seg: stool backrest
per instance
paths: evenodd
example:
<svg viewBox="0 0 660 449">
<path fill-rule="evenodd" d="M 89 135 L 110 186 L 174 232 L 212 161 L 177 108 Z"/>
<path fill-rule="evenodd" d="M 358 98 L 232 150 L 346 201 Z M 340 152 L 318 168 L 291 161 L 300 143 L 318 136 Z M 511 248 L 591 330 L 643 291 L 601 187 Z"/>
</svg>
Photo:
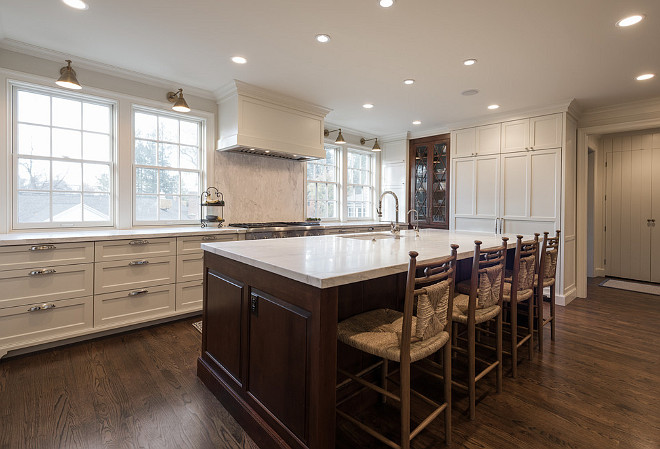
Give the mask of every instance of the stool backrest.
<svg viewBox="0 0 660 449">
<path fill-rule="evenodd" d="M 516 249 L 512 272 L 512 283 L 511 287 L 512 295 L 518 291 L 532 289 L 534 286 L 534 278 L 538 268 L 539 246 L 538 234 L 535 234 L 534 240 L 523 241 L 523 235 L 517 235 Z"/>
<path fill-rule="evenodd" d="M 539 288 L 542 288 L 544 279 L 554 279 L 556 276 L 556 268 L 559 254 L 560 230 L 556 230 L 556 237 L 549 237 L 549 232 L 544 232 L 544 238 L 540 256 L 538 275 L 538 284 Z"/>
<path fill-rule="evenodd" d="M 502 237 L 502 245 L 497 247 L 485 249 L 481 249 L 482 242 L 478 240 L 475 241 L 471 278 L 470 297 L 468 307 L 468 320 L 474 321 L 475 310 L 502 304 L 506 256 L 508 237 Z"/>
</svg>

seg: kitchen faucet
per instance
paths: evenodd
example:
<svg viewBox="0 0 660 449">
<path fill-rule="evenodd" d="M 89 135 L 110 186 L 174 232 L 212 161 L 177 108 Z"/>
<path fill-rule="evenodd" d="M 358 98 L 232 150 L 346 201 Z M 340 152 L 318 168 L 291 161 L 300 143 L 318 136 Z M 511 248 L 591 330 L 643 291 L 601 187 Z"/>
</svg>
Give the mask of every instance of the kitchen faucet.
<svg viewBox="0 0 660 449">
<path fill-rule="evenodd" d="M 412 209 L 408 211 L 406 215 L 409 220 L 410 213 L 413 211 L 414 215 L 415 225 L 414 223 L 413 228 L 415 231 L 415 236 L 418 237 L 420 236 L 419 231 L 419 219 L 418 212 L 416 209 Z"/>
<path fill-rule="evenodd" d="M 398 237 L 400 234 L 400 228 L 398 224 L 399 222 L 399 203 L 398 198 L 394 192 L 390 191 L 386 191 L 381 194 L 377 210 L 376 210 L 378 217 L 382 217 L 382 199 L 386 194 L 390 194 L 394 197 L 395 201 L 395 212 L 396 214 L 395 218 L 396 222 L 391 222 L 391 233 Z"/>
</svg>

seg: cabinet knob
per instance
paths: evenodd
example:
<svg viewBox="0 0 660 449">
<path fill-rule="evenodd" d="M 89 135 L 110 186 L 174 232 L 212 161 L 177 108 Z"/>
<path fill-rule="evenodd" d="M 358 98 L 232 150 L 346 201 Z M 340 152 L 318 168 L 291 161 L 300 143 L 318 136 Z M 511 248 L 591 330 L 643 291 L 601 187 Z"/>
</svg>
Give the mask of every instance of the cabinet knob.
<svg viewBox="0 0 660 449">
<path fill-rule="evenodd" d="M 29 272 L 29 276 L 45 275 L 57 273 L 55 269 L 42 269 L 40 270 L 34 270 Z"/>
<path fill-rule="evenodd" d="M 29 250 L 32 251 L 36 251 L 53 250 L 57 248 L 55 247 L 57 246 L 48 244 L 49 245 L 37 245 L 31 246 Z"/>
<path fill-rule="evenodd" d="M 137 261 L 133 261 L 129 262 L 128 266 L 137 266 L 150 264 L 148 260 L 139 260 Z"/>
<path fill-rule="evenodd" d="M 31 312 L 35 312 L 41 310 L 41 307 L 39 306 L 33 306 L 31 307 L 26 311 Z"/>
<path fill-rule="evenodd" d="M 46 310 L 55 308 L 57 306 L 53 303 L 49 303 L 51 304 L 46 303 L 41 306 L 41 310 Z"/>
<path fill-rule="evenodd" d="M 206 241 L 210 241 L 215 240 L 218 238 L 215 236 L 204 236 L 202 239 L 202 240 Z"/>
<path fill-rule="evenodd" d="M 148 290 L 146 289 L 139 289 L 141 290 L 130 291 L 132 292 L 128 293 L 128 296 L 137 296 L 139 295 L 148 293 Z"/>
<path fill-rule="evenodd" d="M 144 239 L 142 240 L 131 240 L 129 243 L 129 245 L 141 245 L 148 244 L 149 242 L 148 240 Z"/>
</svg>

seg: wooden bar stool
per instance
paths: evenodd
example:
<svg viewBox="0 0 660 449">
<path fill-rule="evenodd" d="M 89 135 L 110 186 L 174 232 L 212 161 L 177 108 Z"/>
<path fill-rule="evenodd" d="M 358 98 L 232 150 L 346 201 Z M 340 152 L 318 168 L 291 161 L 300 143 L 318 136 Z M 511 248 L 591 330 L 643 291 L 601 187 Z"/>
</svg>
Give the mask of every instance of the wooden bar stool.
<svg viewBox="0 0 660 449">
<path fill-rule="evenodd" d="M 516 249 L 511 274 L 507 273 L 505 280 L 503 297 L 505 309 L 508 313 L 508 320 L 504 322 L 510 325 L 511 339 L 511 352 L 503 352 L 511 356 L 512 364 L 512 376 L 517 378 L 518 350 L 523 344 L 528 343 L 528 356 L 531 361 L 533 355 L 534 303 L 533 296 L 538 264 L 539 246 L 538 234 L 535 234 L 535 240 L 523 241 L 523 235 L 517 235 Z M 518 306 L 521 302 L 527 305 L 528 323 L 526 328 L 518 327 Z M 519 330 L 523 330 L 524 334 L 520 337 Z"/>
<path fill-rule="evenodd" d="M 345 412 L 337 408 L 337 413 L 392 448 L 409 449 L 411 440 L 444 411 L 445 427 L 445 441 L 448 446 L 451 441 L 451 326 L 457 252 L 458 245 L 451 245 L 451 255 L 433 263 L 416 263 L 417 252 L 411 251 L 408 272 L 403 313 L 388 309 L 378 309 L 356 315 L 338 323 L 338 340 L 362 351 L 383 358 L 379 362 L 355 375 L 339 369 L 348 379 L 338 385 L 338 389 L 352 381 L 360 384 L 400 403 L 401 436 L 398 444 Z M 444 402 L 440 404 L 411 389 L 410 382 L 411 363 L 419 361 L 436 353 L 443 347 L 443 375 L 437 376 L 444 380 Z M 434 411 L 427 416 L 414 430 L 410 429 L 410 405 L 411 394 L 434 407 Z M 387 390 L 388 361 L 399 362 L 400 384 L 400 397 Z M 375 385 L 361 377 L 381 366 L 381 386 Z M 414 302 L 417 302 L 417 314 L 413 316 Z"/>
<path fill-rule="evenodd" d="M 453 384 L 462 388 L 467 389 L 469 397 L 469 413 L 470 419 L 474 419 L 475 415 L 476 391 L 476 383 L 492 370 L 496 369 L 497 381 L 497 393 L 502 391 L 502 308 L 506 254 L 508 237 L 502 237 L 502 246 L 482 250 L 480 246 L 483 242 L 476 240 L 471 273 L 469 295 L 460 292 L 454 299 L 453 315 L 454 325 L 454 335 L 452 349 L 456 351 L 466 353 L 468 360 L 468 377 L 466 385 L 453 380 Z M 496 328 L 495 332 L 496 340 L 495 352 L 497 361 L 491 363 L 480 359 L 478 360 L 486 366 L 477 373 L 476 368 L 476 325 L 487 323 L 495 321 Z M 467 328 L 466 349 L 458 345 L 458 328 L 459 323 Z M 466 283 L 461 283 L 464 290 Z"/>
<path fill-rule="evenodd" d="M 543 352 L 543 327 L 550 322 L 551 326 L 551 341 L 555 340 L 556 284 L 556 269 L 559 253 L 560 230 L 556 230 L 556 237 L 549 237 L 548 231 L 544 232 L 544 238 L 539 261 L 539 271 L 536 286 L 536 313 L 538 338 L 539 344 L 539 352 Z M 550 315 L 546 320 L 544 317 L 544 298 L 543 289 L 548 286 L 550 290 Z"/>
</svg>

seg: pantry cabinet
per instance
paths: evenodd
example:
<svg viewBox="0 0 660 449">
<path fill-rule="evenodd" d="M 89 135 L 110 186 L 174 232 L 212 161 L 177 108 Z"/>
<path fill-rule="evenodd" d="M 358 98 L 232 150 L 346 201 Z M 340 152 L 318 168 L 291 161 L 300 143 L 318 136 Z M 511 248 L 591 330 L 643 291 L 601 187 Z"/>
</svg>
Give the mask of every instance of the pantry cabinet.
<svg viewBox="0 0 660 449">
<path fill-rule="evenodd" d="M 436 136 L 412 140 L 409 147 L 410 193 L 410 208 L 417 211 L 420 226 L 433 228 L 448 229 L 449 225 L 449 180 L 450 134 L 445 134 Z"/>
</svg>

